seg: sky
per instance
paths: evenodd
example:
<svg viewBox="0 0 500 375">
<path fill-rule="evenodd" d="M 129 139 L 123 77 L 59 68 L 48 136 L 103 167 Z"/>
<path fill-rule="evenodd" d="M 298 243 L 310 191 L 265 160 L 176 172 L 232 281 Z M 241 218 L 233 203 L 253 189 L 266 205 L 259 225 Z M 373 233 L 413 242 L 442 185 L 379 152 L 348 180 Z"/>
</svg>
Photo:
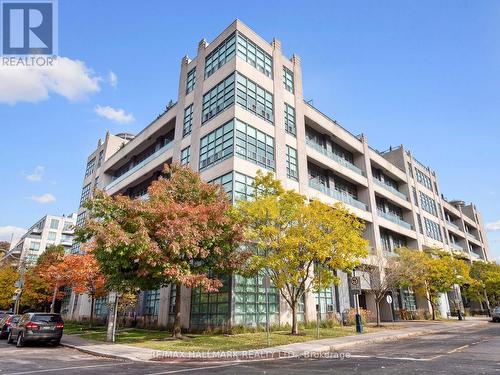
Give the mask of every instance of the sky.
<svg viewBox="0 0 500 375">
<path fill-rule="evenodd" d="M 500 1 L 427 0 L 263 1 L 177 1 L 59 0 L 59 55 L 57 67 L 53 70 L 0 66 L 0 239 L 9 239 L 12 233 L 19 234 L 45 214 L 68 214 L 78 209 L 86 158 L 106 132 L 139 132 L 161 113 L 170 100 L 176 100 L 181 59 L 186 54 L 193 56 L 202 37 L 210 42 L 238 17 L 266 40 L 280 39 L 285 55 L 299 54 L 302 60 L 304 96 L 323 112 L 335 119 L 354 134 L 366 133 L 370 145 L 381 150 L 403 144 L 422 162 L 437 172 L 441 190 L 447 198 L 474 201 L 487 225 L 491 256 L 500 261 Z"/>
</svg>

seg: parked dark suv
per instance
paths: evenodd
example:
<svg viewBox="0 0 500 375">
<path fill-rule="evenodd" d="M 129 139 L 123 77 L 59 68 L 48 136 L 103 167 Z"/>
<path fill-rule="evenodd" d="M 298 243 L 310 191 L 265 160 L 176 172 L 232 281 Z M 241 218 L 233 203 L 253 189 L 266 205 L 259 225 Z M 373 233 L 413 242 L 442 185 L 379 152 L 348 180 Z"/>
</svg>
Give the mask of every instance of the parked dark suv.
<svg viewBox="0 0 500 375">
<path fill-rule="evenodd" d="M 16 342 L 17 347 L 22 347 L 27 342 L 49 342 L 55 345 L 59 345 L 63 332 L 64 324 L 60 314 L 46 313 L 27 313 L 22 316 L 17 324 L 12 326 L 7 342 L 10 343 Z"/>
</svg>

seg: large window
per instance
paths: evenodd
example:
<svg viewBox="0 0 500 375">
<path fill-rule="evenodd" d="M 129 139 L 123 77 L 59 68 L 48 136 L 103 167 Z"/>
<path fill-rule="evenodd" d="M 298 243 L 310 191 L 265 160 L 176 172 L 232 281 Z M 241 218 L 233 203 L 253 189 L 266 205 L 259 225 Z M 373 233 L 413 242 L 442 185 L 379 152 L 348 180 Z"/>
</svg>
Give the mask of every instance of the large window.
<svg viewBox="0 0 500 375">
<path fill-rule="evenodd" d="M 286 132 L 294 136 L 296 136 L 296 128 L 295 113 L 295 109 L 291 106 L 289 104 L 285 103 L 284 112 L 284 116 L 285 128 Z"/>
<path fill-rule="evenodd" d="M 267 76 L 272 78 L 272 70 L 273 61 L 271 55 L 265 52 L 259 47 L 254 43 L 240 33 L 238 33 L 238 41 L 237 52 L 238 56 L 256 68 Z"/>
<path fill-rule="evenodd" d="M 435 203 L 434 199 L 433 199 L 427 195 L 419 191 L 420 197 L 421 208 L 428 212 L 437 217 L 438 216 L 436 203 Z"/>
<path fill-rule="evenodd" d="M 245 201 L 253 199 L 253 188 L 254 178 L 245 175 L 237 172 L 234 172 L 234 201 L 238 201 L 241 200 Z"/>
<path fill-rule="evenodd" d="M 144 302 L 144 314 L 147 315 L 158 315 L 159 305 L 160 295 L 160 291 L 159 289 L 157 290 L 153 290 L 145 291 Z"/>
<path fill-rule="evenodd" d="M 436 240 L 442 242 L 442 236 L 439 224 L 435 223 L 435 222 L 424 217 L 424 220 L 426 231 L 427 236 Z"/>
<path fill-rule="evenodd" d="M 108 296 L 104 296 L 104 297 L 97 298 L 95 301 L 94 311 L 96 316 L 103 316 L 108 314 L 108 305 L 107 307 L 108 300 Z"/>
<path fill-rule="evenodd" d="M 293 94 L 294 92 L 294 75 L 292 71 L 285 67 L 283 67 L 283 82 L 285 89 Z"/>
<path fill-rule="evenodd" d="M 89 197 L 90 195 L 92 183 L 90 183 L 83 187 L 81 196 L 80 205 L 81 207 Z"/>
<path fill-rule="evenodd" d="M 169 323 L 174 323 L 175 319 L 176 311 L 176 302 L 177 288 L 175 284 L 170 284 L 169 305 Z"/>
<path fill-rule="evenodd" d="M 88 161 L 86 168 L 85 177 L 87 177 L 93 173 L 95 165 L 96 159 L 94 156 L 92 159 Z"/>
<path fill-rule="evenodd" d="M 229 196 L 231 199 L 232 197 L 233 176 L 232 172 L 226 174 L 209 181 L 209 183 L 221 185 L 224 190 Z"/>
<path fill-rule="evenodd" d="M 223 285 L 218 292 L 210 293 L 205 292 L 200 289 L 193 289 L 191 293 L 191 326 L 194 328 L 212 326 L 221 326 L 227 324 L 230 316 L 230 297 L 230 287 L 229 289 L 230 281 L 227 277 L 220 277 Z"/>
<path fill-rule="evenodd" d="M 232 120 L 213 131 L 202 138 L 200 142 L 200 156 L 199 169 L 202 170 L 207 168 L 233 155 L 233 126 L 234 120 Z"/>
<path fill-rule="evenodd" d="M 190 146 L 188 146 L 181 151 L 181 156 L 180 161 L 181 165 L 187 165 L 189 164 L 190 154 Z"/>
<path fill-rule="evenodd" d="M 38 251 L 40 248 L 40 242 L 32 241 L 30 243 L 29 250 L 32 251 Z"/>
<path fill-rule="evenodd" d="M 97 167 L 100 167 L 103 161 L 104 155 L 104 150 L 100 150 L 98 160 Z"/>
<path fill-rule="evenodd" d="M 419 183 L 427 188 L 432 191 L 432 183 L 430 178 L 421 171 L 419 169 L 415 168 L 416 179 Z"/>
<path fill-rule="evenodd" d="M 56 239 L 57 233 L 55 232 L 49 231 L 48 233 L 47 240 L 50 241 L 55 241 Z"/>
<path fill-rule="evenodd" d="M 258 130 L 247 124 L 235 119 L 236 123 L 235 146 L 235 151 L 237 155 L 267 169 L 274 170 L 275 165 L 274 148 L 274 138 Z"/>
<path fill-rule="evenodd" d="M 183 137 L 184 137 L 190 134 L 192 130 L 193 112 L 193 103 L 186 108 L 185 109 L 184 113 L 183 130 Z"/>
<path fill-rule="evenodd" d="M 190 93 L 194 89 L 195 85 L 196 75 L 196 68 L 194 68 L 187 73 L 186 88 L 186 94 Z"/>
<path fill-rule="evenodd" d="M 268 302 L 266 299 L 264 280 L 264 276 L 260 273 L 258 276 L 247 278 L 237 275 L 235 277 L 235 286 L 234 297 L 235 301 L 234 310 L 234 325 L 247 325 L 254 326 L 259 325 L 264 326 L 266 322 L 266 306 L 268 306 L 269 318 L 270 323 L 274 324 L 278 323 L 279 317 L 279 297 L 278 290 L 271 284 L 268 289 Z"/>
<path fill-rule="evenodd" d="M 73 225 L 73 223 L 68 221 L 64 221 L 63 227 L 63 231 L 69 231 L 73 230 L 74 223 Z"/>
<path fill-rule="evenodd" d="M 236 33 L 234 33 L 225 40 L 215 49 L 211 53 L 206 56 L 205 61 L 205 70 L 204 74 L 206 79 L 230 60 L 235 56 L 236 48 Z"/>
<path fill-rule="evenodd" d="M 226 78 L 209 91 L 203 96 L 202 115 L 202 123 L 206 122 L 228 107 L 234 104 L 234 81 L 236 75 L 232 74 Z"/>
<path fill-rule="evenodd" d="M 237 74 L 237 83 L 236 87 L 237 91 L 237 103 L 244 107 L 246 109 L 254 113 L 269 122 L 273 123 L 273 95 L 263 88 L 241 74 Z"/>
<path fill-rule="evenodd" d="M 59 220 L 57 219 L 51 219 L 50 224 L 50 229 L 55 229 L 56 231 L 59 227 Z"/>
<path fill-rule="evenodd" d="M 77 217 L 76 224 L 76 226 L 82 226 L 84 224 L 87 212 L 88 211 L 84 211 L 80 213 L 79 213 Z"/>
<path fill-rule="evenodd" d="M 334 298 L 334 287 L 327 287 L 329 288 L 322 289 L 318 292 L 320 293 L 316 292 L 314 294 L 316 305 L 319 310 L 322 319 L 328 318 L 328 315 L 334 313 L 335 309 Z"/>
<path fill-rule="evenodd" d="M 342 194 L 347 195 L 357 200 L 358 199 L 357 186 L 348 181 L 343 179 L 336 175 L 334 175 L 334 186 L 335 190 Z"/>
<path fill-rule="evenodd" d="M 392 252 L 396 249 L 407 246 L 407 242 L 405 238 L 393 232 L 380 228 L 380 234 L 382 245 L 382 250 L 386 252 Z"/>
<path fill-rule="evenodd" d="M 286 163 L 287 169 L 287 177 L 294 180 L 298 181 L 298 170 L 297 155 L 297 151 L 293 148 L 287 145 L 286 147 L 287 151 Z"/>
</svg>

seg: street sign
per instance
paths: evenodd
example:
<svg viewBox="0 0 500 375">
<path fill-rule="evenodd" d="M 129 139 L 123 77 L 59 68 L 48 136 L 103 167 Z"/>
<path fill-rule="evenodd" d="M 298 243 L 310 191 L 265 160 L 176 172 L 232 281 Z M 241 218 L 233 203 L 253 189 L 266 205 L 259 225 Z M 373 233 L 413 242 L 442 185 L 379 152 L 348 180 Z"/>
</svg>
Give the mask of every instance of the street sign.
<svg viewBox="0 0 500 375">
<path fill-rule="evenodd" d="M 352 276 L 350 280 L 350 284 L 351 292 L 354 294 L 361 294 L 361 281 L 359 276 Z"/>
<path fill-rule="evenodd" d="M 386 296 L 386 300 L 388 304 L 392 304 L 393 301 L 392 296 L 388 295 Z"/>
</svg>

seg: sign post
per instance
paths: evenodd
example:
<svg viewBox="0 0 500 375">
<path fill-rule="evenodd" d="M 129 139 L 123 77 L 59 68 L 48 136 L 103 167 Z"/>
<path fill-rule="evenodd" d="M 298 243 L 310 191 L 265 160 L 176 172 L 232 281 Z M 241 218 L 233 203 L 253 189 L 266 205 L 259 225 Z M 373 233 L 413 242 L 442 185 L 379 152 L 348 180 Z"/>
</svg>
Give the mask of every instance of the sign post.
<svg viewBox="0 0 500 375">
<path fill-rule="evenodd" d="M 361 281 L 359 276 L 352 276 L 350 279 L 350 285 L 351 291 L 354 295 L 355 299 L 356 313 L 355 321 L 356 319 L 356 332 L 361 334 L 363 330 L 359 304 L 359 294 L 361 294 Z"/>
<path fill-rule="evenodd" d="M 386 300 L 390 307 L 391 311 L 392 321 L 394 326 L 395 319 L 394 316 L 394 311 L 393 306 L 392 304 L 393 300 L 391 295 L 387 295 L 386 298 Z"/>
</svg>

